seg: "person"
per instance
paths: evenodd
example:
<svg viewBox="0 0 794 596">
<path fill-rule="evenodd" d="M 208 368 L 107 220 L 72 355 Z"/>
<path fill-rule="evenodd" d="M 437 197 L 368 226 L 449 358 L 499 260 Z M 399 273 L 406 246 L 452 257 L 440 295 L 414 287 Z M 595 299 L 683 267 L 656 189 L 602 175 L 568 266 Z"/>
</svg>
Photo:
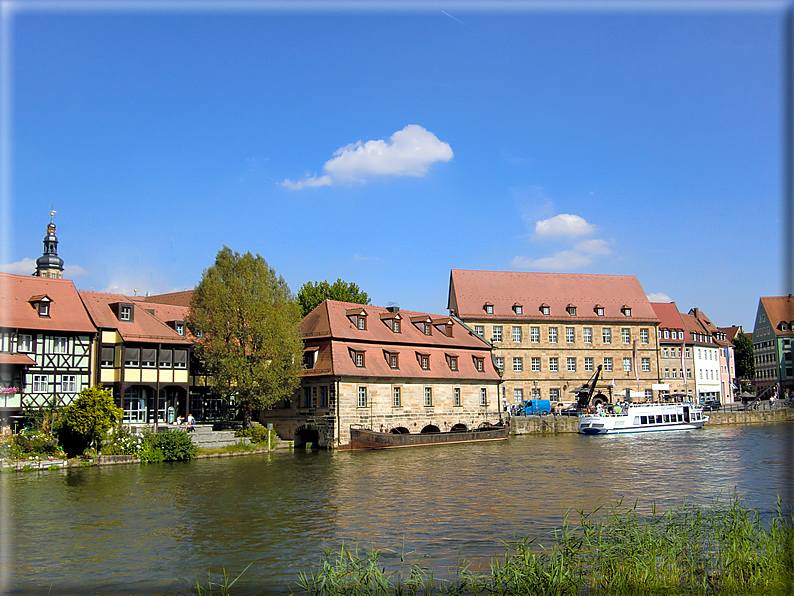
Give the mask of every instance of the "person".
<svg viewBox="0 0 794 596">
<path fill-rule="evenodd" d="M 184 422 L 185 419 L 181 415 L 177 417 L 176 424 L 177 426 L 181 426 Z"/>
<path fill-rule="evenodd" d="M 195 420 L 192 414 L 188 414 L 187 420 L 186 431 L 187 432 L 195 432 L 195 426 L 194 428 Z"/>
</svg>

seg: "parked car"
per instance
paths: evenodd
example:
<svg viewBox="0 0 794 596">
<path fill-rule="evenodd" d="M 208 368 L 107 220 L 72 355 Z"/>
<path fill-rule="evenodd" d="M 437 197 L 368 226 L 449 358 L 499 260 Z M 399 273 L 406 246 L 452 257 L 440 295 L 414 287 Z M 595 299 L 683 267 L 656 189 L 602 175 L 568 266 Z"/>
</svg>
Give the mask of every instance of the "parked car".
<svg viewBox="0 0 794 596">
<path fill-rule="evenodd" d="M 717 400 L 708 400 L 703 403 L 703 412 L 715 411 L 719 411 L 721 407 L 721 403 Z"/>
<path fill-rule="evenodd" d="M 576 404 L 575 404 L 560 410 L 560 414 L 564 416 L 579 416 L 580 412 Z"/>
</svg>

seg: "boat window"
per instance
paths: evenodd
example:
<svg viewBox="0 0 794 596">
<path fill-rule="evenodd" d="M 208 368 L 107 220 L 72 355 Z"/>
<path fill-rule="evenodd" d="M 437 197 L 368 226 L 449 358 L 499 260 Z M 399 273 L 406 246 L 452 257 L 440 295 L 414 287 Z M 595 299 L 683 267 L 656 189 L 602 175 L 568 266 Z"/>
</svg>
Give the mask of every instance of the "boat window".
<svg viewBox="0 0 794 596">
<path fill-rule="evenodd" d="M 662 415 L 657 415 L 656 418 L 656 422 L 657 424 L 661 424 L 662 422 Z"/>
<path fill-rule="evenodd" d="M 648 423 L 647 416 L 640 416 L 641 424 L 646 424 Z"/>
<path fill-rule="evenodd" d="M 640 424 L 640 417 L 636 417 L 636 415 L 634 419 L 633 425 L 635 425 L 635 426 Z"/>
<path fill-rule="evenodd" d="M 664 415 L 664 422 L 666 423 L 670 422 L 670 418 L 669 415 Z"/>
</svg>

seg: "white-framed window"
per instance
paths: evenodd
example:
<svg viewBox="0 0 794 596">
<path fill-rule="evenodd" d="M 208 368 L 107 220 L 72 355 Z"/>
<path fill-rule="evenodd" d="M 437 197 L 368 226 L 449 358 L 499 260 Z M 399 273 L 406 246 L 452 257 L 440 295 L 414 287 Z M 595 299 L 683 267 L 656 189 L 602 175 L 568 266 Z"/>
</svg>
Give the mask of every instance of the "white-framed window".
<svg viewBox="0 0 794 596">
<path fill-rule="evenodd" d="M 63 354 L 67 353 L 68 346 L 68 342 L 66 337 L 53 337 L 53 353 L 59 354 Z"/>
<path fill-rule="evenodd" d="M 393 321 L 393 325 L 392 328 L 394 333 L 401 333 L 401 322 L 400 320 L 395 318 Z"/>
<path fill-rule="evenodd" d="M 622 340 L 623 344 L 630 344 L 631 342 L 631 329 L 629 328 L 624 328 L 621 330 Z"/>
<path fill-rule="evenodd" d="M 101 349 L 100 365 L 104 368 L 110 368 L 114 367 L 115 363 L 115 349 L 110 346 L 102 346 Z"/>
<path fill-rule="evenodd" d="M 644 329 L 640 329 L 640 340 L 642 344 L 648 344 L 649 342 L 649 330 L 646 328 L 642 328 Z"/>
<path fill-rule="evenodd" d="M 592 328 L 586 327 L 584 328 L 583 329 L 583 339 L 584 343 L 588 344 L 592 344 Z"/>
<path fill-rule="evenodd" d="M 544 315 L 549 315 L 550 313 L 550 308 L 551 307 L 543 305 L 545 306 L 541 306 L 541 313 Z"/>
<path fill-rule="evenodd" d="M 366 318 L 363 316 L 358 315 L 357 320 L 357 326 L 359 330 L 366 330 Z"/>
<path fill-rule="evenodd" d="M 33 345 L 32 340 L 32 336 L 28 334 L 20 334 L 17 339 L 17 352 L 22 353 L 28 353 L 32 352 L 32 347 Z"/>
<path fill-rule="evenodd" d="M 480 325 L 475 325 L 474 328 L 475 332 L 478 336 L 483 337 L 484 335 L 484 326 Z"/>
<path fill-rule="evenodd" d="M 401 405 L 401 387 L 394 387 L 393 390 L 393 407 L 400 407 Z"/>
<path fill-rule="evenodd" d="M 575 372 L 576 370 L 576 358 L 574 357 L 567 357 L 567 371 L 571 372 Z"/>
<path fill-rule="evenodd" d="M 650 358 L 644 357 L 641 360 L 641 368 L 642 372 L 650 372 Z"/>
<path fill-rule="evenodd" d="M 175 329 L 177 333 L 181 336 L 185 336 L 185 326 L 183 322 L 176 322 L 175 325 Z"/>
<path fill-rule="evenodd" d="M 144 368 L 155 368 L 157 365 L 157 349 L 153 347 L 152 348 L 146 347 L 141 349 L 141 366 Z"/>
<path fill-rule="evenodd" d="M 566 327 L 565 330 L 566 339 L 566 343 L 571 344 L 575 343 L 575 328 L 573 327 Z"/>
<path fill-rule="evenodd" d="M 488 404 L 487 393 L 487 389 L 485 388 L 481 388 L 480 395 L 480 405 L 483 406 L 487 406 Z"/>
<path fill-rule="evenodd" d="M 494 326 L 493 329 L 493 341 L 496 342 L 501 342 L 502 340 L 502 326 Z"/>
<path fill-rule="evenodd" d="M 432 387 L 425 387 L 424 390 L 424 406 L 426 407 L 430 407 L 433 405 L 432 396 Z"/>
<path fill-rule="evenodd" d="M 61 380 L 61 393 L 73 393 L 77 392 L 76 375 L 62 375 Z"/>
<path fill-rule="evenodd" d="M 393 353 L 389 354 L 389 360 L 390 368 L 395 370 L 399 369 L 399 355 L 396 353 Z"/>
<path fill-rule="evenodd" d="M 632 316 L 631 312 L 631 308 L 625 307 L 622 310 L 623 314 L 627 317 L 631 317 Z"/>
<path fill-rule="evenodd" d="M 596 315 L 600 317 L 603 316 L 604 316 L 604 308 L 599 306 L 595 308 Z"/>
<path fill-rule="evenodd" d="M 569 315 L 572 316 L 576 316 L 577 312 L 577 310 L 575 306 L 568 306 L 566 309 Z"/>
<path fill-rule="evenodd" d="M 602 340 L 604 344 L 611 344 L 611 328 L 603 328 L 602 331 Z"/>
<path fill-rule="evenodd" d="M 666 330 L 663 330 L 663 335 L 664 339 L 668 339 L 670 334 L 670 332 L 668 329 L 664 329 Z"/>
<path fill-rule="evenodd" d="M 552 343 L 557 343 L 558 341 L 558 329 L 555 327 L 549 327 L 549 342 Z"/>
<path fill-rule="evenodd" d="M 514 402 L 517 403 L 522 403 L 523 401 L 523 389 L 521 388 L 514 388 Z"/>
<path fill-rule="evenodd" d="M 613 371 L 613 361 L 612 357 L 605 357 L 604 360 L 604 370 L 605 372 L 609 372 Z"/>
<path fill-rule="evenodd" d="M 140 364 L 140 348 L 124 347 L 124 366 L 128 368 L 133 367 L 138 367 Z"/>
<path fill-rule="evenodd" d="M 518 343 L 522 342 L 522 328 L 519 326 L 513 326 L 512 329 L 513 342 Z"/>
<path fill-rule="evenodd" d="M 539 357 L 532 357 L 531 360 L 531 371 L 534 372 L 541 372 L 541 358 Z"/>
<path fill-rule="evenodd" d="M 552 372 L 558 372 L 559 370 L 559 361 L 557 357 L 553 357 L 549 358 L 549 371 Z"/>
<path fill-rule="evenodd" d="M 540 327 L 535 326 L 531 326 L 533 327 L 530 327 L 530 339 L 531 343 L 539 343 L 540 339 Z"/>
<path fill-rule="evenodd" d="M 453 403 L 455 407 L 460 407 L 461 405 L 461 393 L 460 388 L 454 388 L 453 391 Z"/>
<path fill-rule="evenodd" d="M 672 378 L 676 379 L 678 376 L 678 370 L 674 368 L 673 370 L 672 368 Z"/>
<path fill-rule="evenodd" d="M 358 407 L 363 408 L 367 407 L 367 387 L 358 387 Z"/>
<path fill-rule="evenodd" d="M 558 402 L 560 401 L 561 393 L 561 389 L 559 388 L 550 388 L 549 393 L 549 395 L 550 401 L 554 402 Z"/>
<path fill-rule="evenodd" d="M 48 393 L 48 375 L 33 375 L 33 380 L 32 391 L 35 393 Z"/>
<path fill-rule="evenodd" d="M 119 321 L 130 321 L 132 317 L 132 305 L 121 305 L 119 309 Z"/>
<path fill-rule="evenodd" d="M 504 358 L 502 357 L 496 357 L 495 360 L 497 369 L 504 371 Z"/>
<path fill-rule="evenodd" d="M 483 372 L 484 370 L 484 359 L 482 358 L 475 358 L 475 367 L 478 373 L 479 372 Z"/>
<path fill-rule="evenodd" d="M 523 306 L 519 305 L 516 305 L 515 308 L 515 313 L 518 315 L 522 315 L 523 313 Z"/>
<path fill-rule="evenodd" d="M 519 372 L 523 371 L 523 358 L 521 357 L 513 357 L 513 371 L 515 372 Z"/>
<path fill-rule="evenodd" d="M 486 304 L 485 307 L 485 312 L 488 314 L 493 314 L 493 305 L 489 304 Z"/>
<path fill-rule="evenodd" d="M 623 359 L 623 370 L 626 372 L 631 372 L 632 368 L 632 363 L 631 358 L 625 357 Z"/>
<path fill-rule="evenodd" d="M 355 355 L 355 363 L 357 367 L 362 368 L 364 367 L 364 353 L 362 352 L 356 352 Z"/>
<path fill-rule="evenodd" d="M 585 357 L 584 362 L 584 370 L 587 372 L 592 372 L 594 369 L 594 359 L 591 357 Z"/>
<path fill-rule="evenodd" d="M 173 369 L 187 369 L 188 351 L 186 350 L 175 349 L 173 352 Z"/>
<path fill-rule="evenodd" d="M 423 355 L 421 357 L 421 368 L 424 370 L 428 370 L 430 369 L 429 362 L 429 356 Z"/>
</svg>

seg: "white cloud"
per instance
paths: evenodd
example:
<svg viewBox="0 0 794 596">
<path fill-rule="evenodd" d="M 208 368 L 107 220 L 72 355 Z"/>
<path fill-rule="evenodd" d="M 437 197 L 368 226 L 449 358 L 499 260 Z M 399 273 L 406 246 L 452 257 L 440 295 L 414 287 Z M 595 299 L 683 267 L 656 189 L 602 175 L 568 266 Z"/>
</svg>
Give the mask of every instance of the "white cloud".
<svg viewBox="0 0 794 596">
<path fill-rule="evenodd" d="M 88 272 L 81 267 L 76 265 L 65 265 L 63 273 L 64 278 L 70 279 L 76 276 L 84 275 Z"/>
<path fill-rule="evenodd" d="M 579 216 L 568 214 L 559 214 L 549 219 L 538 221 L 535 227 L 535 237 L 542 238 L 579 237 L 594 233 L 597 228 L 592 224 L 587 223 L 586 220 Z"/>
<path fill-rule="evenodd" d="M 599 255 L 607 255 L 612 253 L 612 251 L 609 247 L 607 241 L 600 239 L 593 239 L 580 242 L 575 245 L 574 249 L 579 252 L 594 256 Z"/>
<path fill-rule="evenodd" d="M 408 125 L 401 130 L 394 133 L 388 141 L 382 140 L 359 141 L 334 151 L 334 157 L 325 163 L 323 167 L 325 175 L 318 177 L 309 177 L 298 181 L 284 180 L 281 185 L 292 190 L 297 190 L 307 187 L 326 186 L 339 182 L 364 181 L 372 176 L 405 176 L 420 177 L 426 174 L 430 165 L 437 162 L 449 162 L 454 155 L 449 144 L 441 141 L 432 133 L 418 125 Z"/>
<path fill-rule="evenodd" d="M 567 250 L 558 252 L 551 256 L 537 259 L 533 259 L 526 257 L 518 256 L 513 259 L 511 264 L 514 268 L 528 270 L 567 271 L 588 265 L 593 262 L 593 257 L 573 250 Z"/>
<path fill-rule="evenodd" d="M 0 265 L 0 271 L 8 273 L 24 275 L 31 275 L 36 269 L 36 264 L 35 260 L 29 258 L 25 258 L 20 261 L 13 263 Z"/>
<path fill-rule="evenodd" d="M 650 302 L 663 303 L 670 303 L 674 301 L 667 295 L 663 293 L 653 293 L 646 296 Z"/>
</svg>

